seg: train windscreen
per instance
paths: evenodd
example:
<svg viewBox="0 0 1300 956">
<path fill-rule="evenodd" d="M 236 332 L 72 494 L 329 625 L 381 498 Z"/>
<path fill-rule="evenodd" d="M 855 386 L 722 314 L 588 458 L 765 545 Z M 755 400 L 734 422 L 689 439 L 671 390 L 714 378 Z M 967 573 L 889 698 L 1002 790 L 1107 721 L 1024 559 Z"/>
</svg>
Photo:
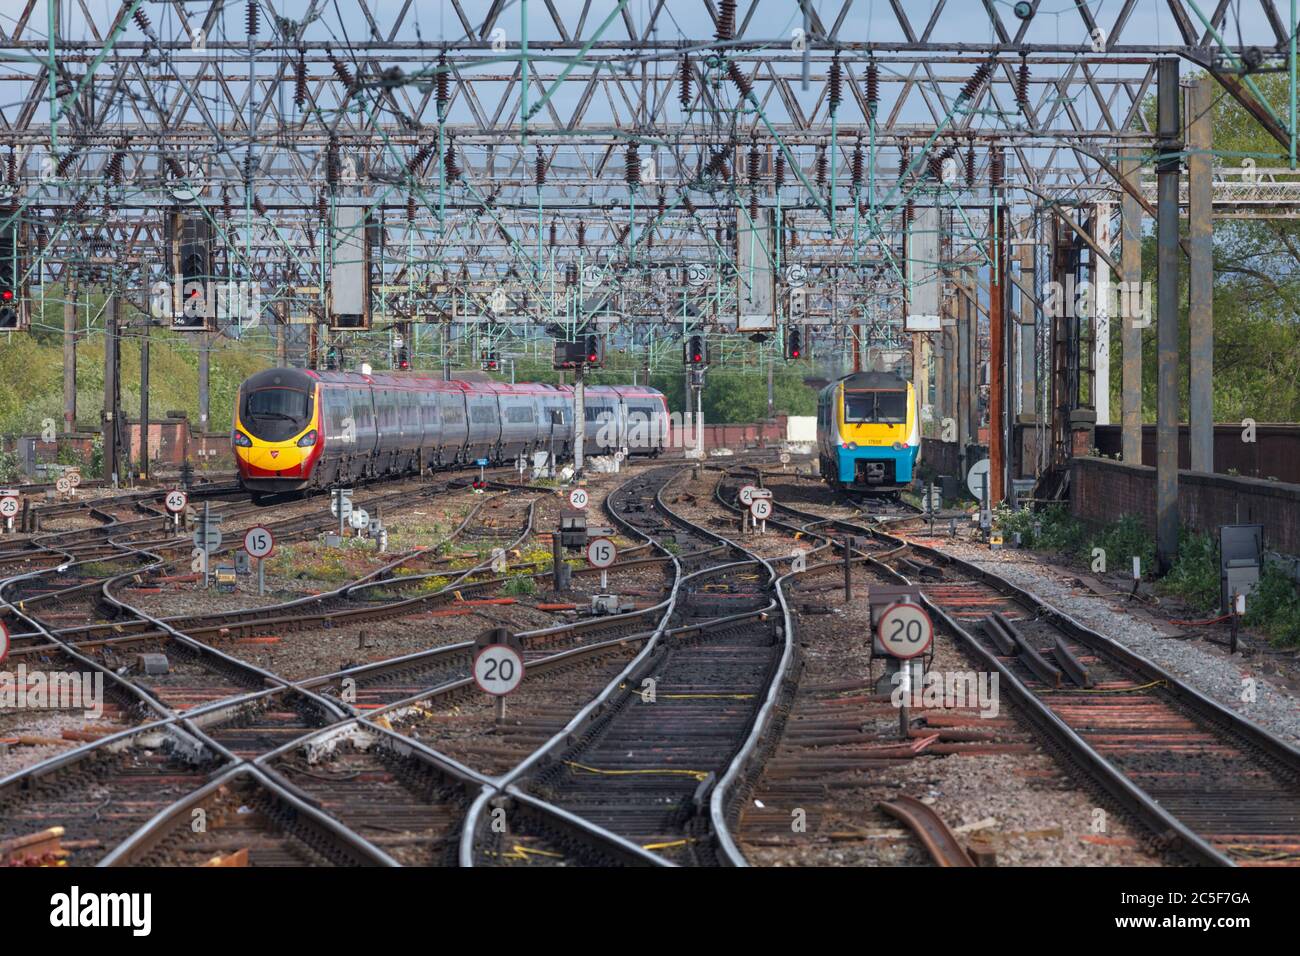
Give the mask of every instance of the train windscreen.
<svg viewBox="0 0 1300 956">
<path fill-rule="evenodd" d="M 246 395 L 241 413 L 241 421 L 254 437 L 269 441 L 286 441 L 304 429 L 310 416 L 311 400 L 309 393 L 286 387 L 268 387 L 251 391 Z"/>
<path fill-rule="evenodd" d="M 862 391 L 846 391 L 844 401 L 844 415 L 846 424 L 902 424 L 906 422 L 907 406 L 907 391 L 889 390 L 864 390 Z"/>
</svg>

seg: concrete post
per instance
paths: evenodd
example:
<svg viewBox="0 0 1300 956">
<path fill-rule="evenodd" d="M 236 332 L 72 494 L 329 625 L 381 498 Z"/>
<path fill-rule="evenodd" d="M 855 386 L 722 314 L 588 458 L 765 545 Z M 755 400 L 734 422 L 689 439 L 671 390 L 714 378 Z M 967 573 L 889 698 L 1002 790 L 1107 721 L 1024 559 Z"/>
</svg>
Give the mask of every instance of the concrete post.
<svg viewBox="0 0 1300 956">
<path fill-rule="evenodd" d="M 77 360 L 76 337 L 76 299 L 78 288 L 77 274 L 74 266 L 68 265 L 66 272 L 64 299 L 63 379 L 64 433 L 70 433 L 76 431 L 77 402 L 76 383 Z"/>
<path fill-rule="evenodd" d="M 1188 89 L 1188 97 L 1189 265 L 1190 386 L 1189 410 L 1190 466 L 1194 472 L 1214 472 L 1213 421 L 1213 323 L 1212 148 L 1213 133 L 1212 122 L 1215 80 L 1206 75 Z"/>
<path fill-rule="evenodd" d="M 1179 238 L 1179 191 L 1181 142 L 1179 64 L 1178 58 L 1164 57 L 1158 61 L 1158 192 L 1157 225 L 1157 340 L 1158 344 L 1157 427 L 1157 561 L 1161 574 L 1170 569 L 1177 556 L 1179 529 L 1178 491 L 1179 387 L 1179 273 L 1182 255 Z"/>
<path fill-rule="evenodd" d="M 1123 353 L 1122 386 L 1122 458 L 1126 463 L 1141 464 L 1142 450 L 1143 391 L 1142 386 L 1142 349 L 1143 329 L 1150 324 L 1150 315 L 1135 314 L 1137 297 L 1132 294 L 1142 281 L 1142 204 L 1126 191 L 1121 202 L 1122 251 L 1121 262 L 1129 294 L 1125 296 L 1126 308 L 1121 311 L 1121 334 Z M 1140 166 L 1140 153 L 1133 151 L 1124 155 L 1120 164 L 1121 173 L 1128 182 L 1137 188 Z"/>
</svg>

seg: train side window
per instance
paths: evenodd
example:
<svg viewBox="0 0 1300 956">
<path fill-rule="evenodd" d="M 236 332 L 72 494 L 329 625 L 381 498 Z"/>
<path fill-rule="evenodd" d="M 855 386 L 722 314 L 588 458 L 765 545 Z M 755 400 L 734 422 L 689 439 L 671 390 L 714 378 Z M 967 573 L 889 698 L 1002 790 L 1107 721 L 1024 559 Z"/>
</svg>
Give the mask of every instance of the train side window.
<svg viewBox="0 0 1300 956">
<path fill-rule="evenodd" d="M 534 420 L 533 410 L 531 406 L 523 405 L 525 406 L 511 406 L 506 408 L 506 420 L 511 423 L 532 423 Z"/>
</svg>

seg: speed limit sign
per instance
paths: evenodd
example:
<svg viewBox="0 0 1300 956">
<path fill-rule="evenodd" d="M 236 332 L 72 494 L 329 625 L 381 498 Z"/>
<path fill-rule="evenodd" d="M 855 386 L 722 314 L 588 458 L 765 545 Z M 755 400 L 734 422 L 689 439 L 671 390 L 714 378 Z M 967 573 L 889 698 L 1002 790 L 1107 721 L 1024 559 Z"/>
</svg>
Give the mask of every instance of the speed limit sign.
<svg viewBox="0 0 1300 956">
<path fill-rule="evenodd" d="M 56 491 L 61 494 L 67 494 L 71 491 L 72 487 L 70 480 L 65 476 L 61 476 L 56 480 L 55 485 Z"/>
<path fill-rule="evenodd" d="M 6 496 L 0 499 L 0 517 L 9 520 L 15 517 L 20 512 L 20 504 L 18 498 L 11 496 Z"/>
<path fill-rule="evenodd" d="M 473 676 L 478 687 L 486 693 L 496 696 L 508 695 L 518 688 L 522 680 L 524 669 L 523 659 L 517 650 L 505 644 L 491 644 L 482 648 L 474 659 Z"/>
<path fill-rule="evenodd" d="M 576 509 L 584 509 L 588 506 L 590 499 L 588 491 L 583 488 L 576 488 L 570 491 L 568 499 L 571 506 Z"/>
<path fill-rule="evenodd" d="M 754 498 L 749 506 L 750 514 L 755 521 L 765 521 L 772 516 L 773 507 L 771 498 Z"/>
<path fill-rule="evenodd" d="M 8 629 L 4 622 L 0 620 L 0 664 L 6 659 L 10 649 L 10 638 Z"/>
<path fill-rule="evenodd" d="M 179 514 L 185 510 L 188 502 L 188 497 L 186 493 L 178 489 L 175 489 L 168 492 L 164 499 L 164 504 L 167 511 L 172 514 Z"/>
<path fill-rule="evenodd" d="M 924 609 L 917 604 L 899 603 L 891 606 L 882 613 L 878 623 L 878 636 L 881 644 L 888 653 L 897 658 L 908 659 L 924 653 L 929 647 L 933 639 L 933 623 Z"/>
<path fill-rule="evenodd" d="M 617 550 L 615 544 L 610 539 L 601 537 L 594 539 L 588 543 L 586 551 L 587 560 L 591 566 L 602 569 L 608 568 L 614 564 L 617 556 Z"/>
<path fill-rule="evenodd" d="M 243 547 L 250 557 L 260 559 L 268 557 L 274 552 L 274 539 L 271 531 L 264 527 L 254 526 L 246 531 L 243 542 Z"/>
<path fill-rule="evenodd" d="M 67 476 L 70 486 L 75 489 L 82 483 L 82 474 L 77 470 L 71 470 L 67 472 Z"/>
<path fill-rule="evenodd" d="M 751 505 L 754 499 L 754 494 L 758 489 L 753 485 L 747 484 L 742 487 L 738 494 L 738 498 L 741 504 L 747 507 Z"/>
</svg>

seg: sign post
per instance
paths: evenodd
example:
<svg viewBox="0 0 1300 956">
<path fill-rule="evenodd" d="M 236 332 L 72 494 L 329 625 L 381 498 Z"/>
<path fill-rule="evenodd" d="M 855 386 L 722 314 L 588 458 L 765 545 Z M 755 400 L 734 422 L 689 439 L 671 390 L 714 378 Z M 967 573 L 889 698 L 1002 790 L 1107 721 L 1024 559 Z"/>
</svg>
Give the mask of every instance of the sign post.
<svg viewBox="0 0 1300 956">
<path fill-rule="evenodd" d="M 269 529 L 259 526 L 254 526 L 247 531 L 244 537 L 243 547 L 250 557 L 256 559 L 257 565 L 258 595 L 265 595 L 264 559 L 272 554 L 274 549 L 274 540 L 273 535 Z"/>
<path fill-rule="evenodd" d="M 21 508 L 19 498 L 15 495 L 5 493 L 4 497 L 0 497 L 0 518 L 4 519 L 6 530 L 12 533 L 14 529 L 14 517 L 20 512 Z"/>
<path fill-rule="evenodd" d="M 164 502 L 165 509 L 172 515 L 175 529 L 179 534 L 180 526 L 180 517 L 187 507 L 188 497 L 184 491 L 177 489 L 172 489 L 165 495 Z"/>
<path fill-rule="evenodd" d="M 218 526 L 222 516 L 211 516 L 210 511 L 210 502 L 205 502 L 200 527 L 195 530 L 192 539 L 202 565 L 203 581 L 204 589 L 210 585 L 210 557 L 213 551 L 220 547 L 222 540 L 222 534 Z"/>
<path fill-rule="evenodd" d="M 586 551 L 587 560 L 591 566 L 601 569 L 601 587 L 604 591 L 608 586 L 608 573 L 607 569 L 615 563 L 617 555 L 617 548 L 612 540 L 599 536 L 588 543 Z"/>
<path fill-rule="evenodd" d="M 900 661 L 900 680 L 904 689 L 900 711 L 900 733 L 905 740 L 909 736 L 910 725 L 908 701 L 912 693 L 911 660 L 925 652 L 933 642 L 934 624 L 924 609 L 918 604 L 900 602 L 890 606 L 881 613 L 877 628 L 877 636 L 885 651 Z"/>
<path fill-rule="evenodd" d="M 505 697 L 519 688 L 524 672 L 524 663 L 521 654 L 509 644 L 495 643 L 484 646 L 477 652 L 473 664 L 473 678 L 480 689 L 496 698 L 496 721 L 503 721 L 505 713 Z"/>
<path fill-rule="evenodd" d="M 750 516 L 758 526 L 758 533 L 765 534 L 766 528 L 766 521 L 773 514 L 773 500 L 769 497 L 755 497 L 749 507 Z"/>
</svg>

